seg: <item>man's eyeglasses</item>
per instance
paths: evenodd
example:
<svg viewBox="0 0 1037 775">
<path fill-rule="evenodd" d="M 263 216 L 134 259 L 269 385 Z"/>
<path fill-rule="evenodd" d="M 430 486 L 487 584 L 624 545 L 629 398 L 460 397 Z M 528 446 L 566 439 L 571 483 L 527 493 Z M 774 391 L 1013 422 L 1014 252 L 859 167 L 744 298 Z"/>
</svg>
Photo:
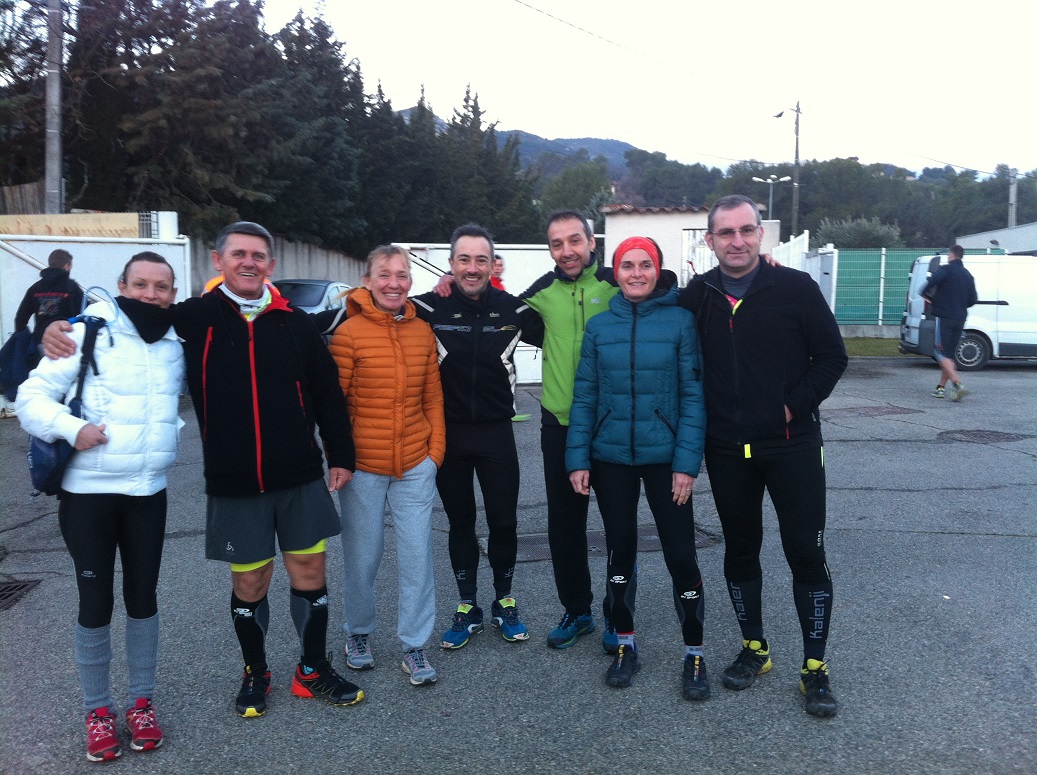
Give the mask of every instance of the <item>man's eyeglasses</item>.
<svg viewBox="0 0 1037 775">
<path fill-rule="evenodd" d="M 744 239 L 748 239 L 756 235 L 760 226 L 752 225 L 748 225 L 737 229 L 727 228 L 714 231 L 711 232 L 714 236 L 724 240 L 732 239 L 737 232 Z"/>
</svg>

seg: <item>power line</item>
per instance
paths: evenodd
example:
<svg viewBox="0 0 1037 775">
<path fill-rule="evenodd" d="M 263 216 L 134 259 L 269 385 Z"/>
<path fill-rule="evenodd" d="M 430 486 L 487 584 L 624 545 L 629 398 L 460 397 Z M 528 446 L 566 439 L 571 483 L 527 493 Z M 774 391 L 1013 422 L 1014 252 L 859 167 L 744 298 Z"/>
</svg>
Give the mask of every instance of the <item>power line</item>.
<svg viewBox="0 0 1037 775">
<path fill-rule="evenodd" d="M 660 61 L 642 52 L 612 40 L 560 17 L 546 11 L 522 0 L 513 0 L 518 4 L 560 23 L 565 25 L 579 32 L 602 41 L 612 46 L 638 55 L 647 59 L 653 59 L 656 61 Z"/>
</svg>

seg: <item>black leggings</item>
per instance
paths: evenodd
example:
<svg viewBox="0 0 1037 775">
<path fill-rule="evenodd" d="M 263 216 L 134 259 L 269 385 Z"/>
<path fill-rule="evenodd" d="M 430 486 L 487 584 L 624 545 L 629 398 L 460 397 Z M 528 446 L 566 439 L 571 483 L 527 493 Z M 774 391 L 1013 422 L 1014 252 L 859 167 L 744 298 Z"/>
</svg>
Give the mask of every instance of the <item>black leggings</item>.
<svg viewBox="0 0 1037 775">
<path fill-rule="evenodd" d="M 634 580 L 637 551 L 637 509 L 642 483 L 656 524 L 665 562 L 672 580 L 675 605 L 686 645 L 701 645 L 703 641 L 703 618 L 704 604 L 701 575 L 697 564 L 692 500 L 680 506 L 672 500 L 672 470 L 669 464 L 629 466 L 592 460 L 591 479 L 605 528 L 608 556 L 608 599 L 612 621 L 618 632 L 632 632 L 634 628 Z"/>
<path fill-rule="evenodd" d="M 560 602 L 567 613 L 578 615 L 590 612 L 593 597 L 588 557 L 587 526 L 589 497 L 575 492 L 565 466 L 565 454 L 568 426 L 544 424 L 541 429 L 541 442 L 548 514 L 548 537 L 555 581 Z"/>
<path fill-rule="evenodd" d="M 761 550 L 763 537 L 762 505 L 764 490 L 769 493 L 776 513 L 783 550 L 793 578 L 793 596 L 802 632 L 805 658 L 823 659 L 832 613 L 833 587 L 824 549 L 824 534 L 826 518 L 826 493 L 823 448 L 816 447 L 790 452 L 754 452 L 750 458 L 716 452 L 707 445 L 705 457 L 712 490 L 725 538 L 725 573 L 732 602 L 744 640 L 763 639 Z"/>
<path fill-rule="evenodd" d="M 85 628 L 98 628 L 110 624 L 114 606 L 115 553 L 118 548 L 123 572 L 123 597 L 127 615 L 135 619 L 145 619 L 157 614 L 157 589 L 166 520 L 166 490 L 148 496 L 133 496 L 113 494 L 85 494 L 62 492 L 59 504 L 59 522 L 62 535 L 73 561 L 79 593 L 78 623 Z"/>
<path fill-rule="evenodd" d="M 477 512 L 473 477 L 477 475 L 482 494 L 489 534 L 487 558 L 495 572 L 510 572 L 515 566 L 517 550 L 517 504 L 519 492 L 519 466 L 512 423 L 509 419 L 503 422 L 479 424 L 448 423 L 446 427 L 446 455 L 436 477 L 437 488 L 450 524 L 448 547 L 453 572 L 478 568 L 479 550 L 476 534 Z"/>
<path fill-rule="evenodd" d="M 707 444 L 706 464 L 713 495 L 725 537 L 725 578 L 733 583 L 762 579 L 760 556 L 763 538 L 762 502 L 765 489 L 770 495 L 776 514 L 783 548 L 794 582 L 810 584 L 830 581 L 823 543 L 826 514 L 826 491 L 822 449 L 818 447 L 792 452 L 771 453 L 754 451 L 751 458 L 711 452 Z"/>
</svg>

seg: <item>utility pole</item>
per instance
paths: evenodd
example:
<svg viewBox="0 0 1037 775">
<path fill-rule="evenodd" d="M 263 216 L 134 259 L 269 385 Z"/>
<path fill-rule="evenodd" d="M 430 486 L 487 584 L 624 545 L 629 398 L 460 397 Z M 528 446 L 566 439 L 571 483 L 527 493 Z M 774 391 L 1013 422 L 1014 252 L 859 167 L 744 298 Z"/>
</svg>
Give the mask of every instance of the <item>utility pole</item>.
<svg viewBox="0 0 1037 775">
<path fill-rule="evenodd" d="M 46 124 L 45 157 L 45 214 L 63 213 L 62 176 L 61 97 L 62 29 L 61 0 L 47 0 L 47 23 L 48 33 L 45 101 Z"/>
<path fill-rule="evenodd" d="M 798 226 L 800 163 L 799 147 L 800 109 L 800 102 L 797 101 L 795 109 L 795 152 L 793 176 L 793 198 L 791 224 L 790 239 L 796 235 Z"/>
<path fill-rule="evenodd" d="M 1017 224 L 1017 192 L 1018 168 L 1011 168 L 1009 171 L 1009 198 L 1008 221 L 1008 227 L 1013 229 Z"/>
</svg>

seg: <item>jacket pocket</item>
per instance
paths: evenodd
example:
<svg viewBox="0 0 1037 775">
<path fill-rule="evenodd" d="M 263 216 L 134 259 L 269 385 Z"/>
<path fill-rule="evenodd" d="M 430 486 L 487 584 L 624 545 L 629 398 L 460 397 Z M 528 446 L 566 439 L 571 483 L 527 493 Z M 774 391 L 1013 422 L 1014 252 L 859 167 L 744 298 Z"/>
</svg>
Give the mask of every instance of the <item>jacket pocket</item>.
<svg viewBox="0 0 1037 775">
<path fill-rule="evenodd" d="M 606 412 L 597 422 L 593 428 L 591 438 L 592 440 L 596 439 L 602 427 L 611 414 L 613 409 L 609 408 Z"/>
<path fill-rule="evenodd" d="M 657 408 L 653 411 L 670 432 L 675 439 L 677 435 L 675 427 L 671 424 L 660 410 Z"/>
</svg>

